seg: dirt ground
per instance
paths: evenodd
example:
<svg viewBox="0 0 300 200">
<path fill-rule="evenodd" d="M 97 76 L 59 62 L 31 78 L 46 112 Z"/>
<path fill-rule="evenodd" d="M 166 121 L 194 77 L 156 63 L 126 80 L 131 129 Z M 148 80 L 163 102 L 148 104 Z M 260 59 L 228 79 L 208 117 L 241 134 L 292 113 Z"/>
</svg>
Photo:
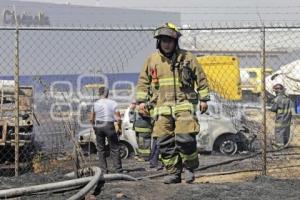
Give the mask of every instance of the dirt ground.
<svg viewBox="0 0 300 200">
<path fill-rule="evenodd" d="M 147 180 L 135 182 L 116 182 L 106 183 L 102 190 L 101 194 L 97 196 L 97 199 L 124 199 L 140 200 L 173 199 L 200 199 L 213 200 L 220 199 L 218 200 L 231 199 L 250 199 L 279 200 L 283 199 L 290 200 L 298 200 L 300 196 L 300 180 L 281 180 L 268 177 L 259 177 L 254 180 L 245 182 L 215 184 L 211 183 L 193 184 L 187 184 L 183 183 L 174 185 L 165 185 L 159 180 Z M 61 194 L 52 194 L 36 195 L 28 197 L 16 198 L 15 199 L 45 199 L 61 200 L 66 199 L 71 196 L 74 192 L 68 192 Z M 35 180 L 36 185 L 36 181 L 42 177 L 40 177 Z M 49 178 L 45 178 L 49 180 Z"/>
<path fill-rule="evenodd" d="M 138 200 L 155 199 L 199 199 L 214 200 L 218 199 L 222 200 L 227 199 L 270 199 L 274 200 L 279 199 L 292 199 L 294 200 L 299 199 L 300 195 L 299 187 L 300 185 L 300 181 L 293 180 L 285 181 L 268 178 L 259 178 L 253 181 L 241 183 L 211 184 L 210 183 L 204 184 L 194 184 L 190 185 L 186 184 L 170 185 L 165 185 L 160 182 L 154 181 L 146 181 L 139 183 L 132 182 L 123 184 L 113 183 L 106 184 L 104 187 L 103 192 L 98 199 L 116 199 L 118 193 L 123 194 L 120 199 L 134 199 Z"/>
<path fill-rule="evenodd" d="M 196 172 L 197 178 L 194 184 L 185 184 L 183 180 L 182 184 L 168 185 L 162 184 L 162 176 L 154 179 L 147 178 L 136 182 L 120 181 L 107 182 L 102 189 L 101 194 L 97 196 L 97 199 L 130 199 L 134 200 L 179 199 L 205 199 L 209 200 L 222 199 L 249 199 L 296 200 L 300 199 L 300 169 L 297 160 L 299 161 L 299 155 L 294 156 L 295 149 L 294 149 L 267 155 L 275 160 L 275 158 L 282 154 L 288 159 L 292 158 L 296 163 L 287 163 L 286 166 L 288 170 L 284 170 L 276 165 L 272 166 L 268 166 L 268 173 L 274 177 L 266 177 L 260 176 L 261 155 L 248 159 L 231 162 L 221 166 L 211 167 L 207 169 Z M 66 167 L 66 164 L 71 165 L 67 161 L 61 162 L 58 161 L 48 164 L 48 172 L 38 174 L 30 173 L 23 174 L 19 177 L 0 177 L 0 189 L 10 188 L 47 183 L 65 180 L 64 174 L 71 171 L 72 167 Z M 150 175 L 164 173 L 164 171 L 150 171 L 147 162 L 139 162 L 132 158 L 123 162 L 124 169 L 128 170 L 127 174 L 136 177 L 142 177 Z M 200 155 L 200 168 L 221 162 L 242 158 L 249 155 L 224 156 L 216 153 L 211 155 Z M 14 199 L 30 199 L 57 200 L 66 199 L 77 191 L 69 191 L 64 193 L 51 193 L 28 196 Z M 299 174 L 290 174 L 293 169 L 289 165 L 296 167 L 294 172 Z M 92 164 L 97 165 L 97 161 Z M 92 158 L 95 159 L 95 154 Z"/>
<path fill-rule="evenodd" d="M 245 154 L 241 153 L 233 156 L 226 156 L 215 153 L 208 155 L 200 155 L 200 170 L 196 172 L 197 178 L 193 184 L 184 184 L 166 185 L 162 183 L 162 177 L 154 178 L 148 178 L 135 182 L 122 181 L 106 182 L 101 193 L 96 199 L 129 199 L 136 200 L 177 199 L 179 200 L 184 199 L 227 200 L 238 199 L 289 200 L 300 200 L 300 151 L 300 118 L 295 118 L 292 127 L 293 135 L 293 139 L 290 145 L 294 147 L 278 152 L 267 153 L 267 172 L 268 176 L 261 176 L 262 163 L 262 154 L 256 154 L 260 151 Z M 63 175 L 73 170 L 73 164 L 68 156 L 67 156 L 58 160 L 47 160 L 32 166 L 35 173 L 31 172 L 24 173 L 19 177 L 10 177 L 0 176 L 0 189 L 13 188 L 67 180 Z M 147 162 L 139 162 L 132 158 L 123 161 L 123 167 L 129 172 L 126 174 L 136 177 L 142 177 L 164 173 L 164 170 L 156 171 L 150 171 L 149 166 Z M 76 190 L 62 193 L 46 193 L 17 198 L 13 199 L 28 199 L 59 200 L 68 199 L 71 195 L 76 193 Z M 268 144 L 273 137 L 272 133 L 274 128 L 272 113 L 268 113 L 267 120 Z M 246 114 L 252 118 L 257 117 L 257 121 L 261 120 L 257 110 Z M 96 155 L 91 156 L 92 163 L 87 165 L 97 166 Z M 257 146 L 261 146 L 261 135 L 258 135 Z M 225 164 L 213 167 L 211 166 L 221 162 L 229 162 Z M 246 157 L 252 157 L 247 159 L 242 159 Z M 234 161 L 236 158 L 241 160 Z"/>
</svg>

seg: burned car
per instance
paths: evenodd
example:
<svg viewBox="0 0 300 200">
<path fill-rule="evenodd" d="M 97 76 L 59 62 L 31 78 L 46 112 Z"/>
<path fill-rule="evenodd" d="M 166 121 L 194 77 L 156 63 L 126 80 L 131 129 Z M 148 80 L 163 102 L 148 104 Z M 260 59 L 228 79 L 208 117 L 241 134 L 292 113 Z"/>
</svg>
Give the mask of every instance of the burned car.
<svg viewBox="0 0 300 200">
<path fill-rule="evenodd" d="M 14 161 L 15 136 L 15 127 L 14 108 L 15 104 L 14 89 L 14 81 L 3 81 L 2 79 L 0 86 L 0 147 L 1 151 L 0 156 L 0 163 Z M 34 144 L 33 117 L 33 88 L 30 86 L 20 86 L 19 93 L 19 137 L 20 157 L 21 161 L 25 159 L 26 161 L 31 157 L 27 155 L 32 151 Z"/>
<path fill-rule="evenodd" d="M 207 113 L 201 115 L 197 112 L 197 116 L 200 122 L 200 131 L 197 137 L 197 148 L 200 153 L 209 153 L 213 151 L 220 152 L 225 155 L 233 155 L 240 151 L 248 151 L 252 150 L 252 144 L 256 137 L 256 135 L 250 132 L 246 126 L 244 122 L 245 118 L 241 115 L 240 119 L 233 119 L 233 117 L 227 117 L 222 114 L 219 109 L 220 105 L 215 106 L 213 105 L 209 105 L 209 109 Z M 133 154 L 137 154 L 138 145 L 137 144 L 135 132 L 132 127 L 132 123 L 129 118 L 129 108 L 124 112 L 124 117 L 122 121 L 122 134 L 120 138 L 121 152 L 121 157 L 124 159 L 128 157 Z M 92 129 L 88 129 L 80 133 L 78 137 L 78 141 L 81 146 L 86 148 L 90 144 L 95 153 L 96 152 L 95 143 L 95 135 Z"/>
<path fill-rule="evenodd" d="M 234 119 L 215 112 L 210 109 L 207 113 L 201 115 L 197 114 L 200 122 L 200 131 L 197 137 L 197 148 L 200 153 L 206 153 L 210 152 L 215 151 L 219 152 L 225 155 L 233 155 L 240 151 L 252 151 L 252 145 L 256 137 L 255 133 L 251 133 L 245 122 L 246 118 L 242 115 L 240 119 Z"/>
</svg>

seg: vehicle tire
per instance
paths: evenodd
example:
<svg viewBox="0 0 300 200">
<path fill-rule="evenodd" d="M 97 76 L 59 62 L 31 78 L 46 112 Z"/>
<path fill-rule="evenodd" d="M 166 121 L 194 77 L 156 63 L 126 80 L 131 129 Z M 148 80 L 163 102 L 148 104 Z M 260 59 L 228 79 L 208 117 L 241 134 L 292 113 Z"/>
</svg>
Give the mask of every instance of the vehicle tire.
<svg viewBox="0 0 300 200">
<path fill-rule="evenodd" d="M 127 144 L 123 143 L 121 143 L 119 144 L 120 150 L 120 155 L 121 159 L 127 159 L 129 157 L 130 151 Z"/>
<path fill-rule="evenodd" d="M 237 152 L 238 148 L 238 146 L 233 136 L 226 136 L 222 138 L 219 144 L 219 150 L 222 154 L 227 155 L 233 155 Z"/>
</svg>

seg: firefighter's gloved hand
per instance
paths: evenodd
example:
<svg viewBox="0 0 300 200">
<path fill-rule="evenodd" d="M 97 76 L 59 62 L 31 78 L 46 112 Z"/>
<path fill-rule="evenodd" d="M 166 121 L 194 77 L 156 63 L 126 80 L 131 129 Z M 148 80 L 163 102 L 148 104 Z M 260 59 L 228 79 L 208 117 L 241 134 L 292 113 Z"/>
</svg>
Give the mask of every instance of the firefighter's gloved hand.
<svg viewBox="0 0 300 200">
<path fill-rule="evenodd" d="M 206 112 L 208 108 L 207 102 L 203 101 L 200 101 L 199 108 L 199 109 L 201 113 L 202 114 Z"/>
</svg>

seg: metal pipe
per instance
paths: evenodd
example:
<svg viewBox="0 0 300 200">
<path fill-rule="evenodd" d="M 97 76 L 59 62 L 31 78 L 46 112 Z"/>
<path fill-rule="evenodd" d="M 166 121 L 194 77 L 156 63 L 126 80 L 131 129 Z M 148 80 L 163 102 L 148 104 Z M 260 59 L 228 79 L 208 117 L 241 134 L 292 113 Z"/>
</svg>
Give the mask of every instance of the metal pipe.
<svg viewBox="0 0 300 200">
<path fill-rule="evenodd" d="M 79 178 L 78 170 L 80 166 L 79 165 L 79 161 L 76 145 L 76 140 L 73 144 L 73 146 L 74 144 L 73 149 L 74 162 L 73 165 L 75 174 L 75 178 Z M 75 138 L 75 129 L 76 128 L 72 127 L 72 132 L 71 130 L 72 134 L 71 132 L 73 138 Z"/>
<path fill-rule="evenodd" d="M 19 30 L 24 31 L 32 31 L 30 30 L 37 31 L 153 31 L 157 28 L 155 27 L 141 27 L 136 26 L 130 27 L 58 27 L 52 26 L 54 27 L 20 27 Z M 220 26 L 218 27 L 191 27 L 187 28 L 179 27 L 179 30 L 183 31 L 187 30 L 198 31 L 196 30 L 202 31 L 204 31 L 209 30 L 207 31 L 216 30 L 256 30 L 254 29 L 260 30 L 262 26 L 248 26 L 244 27 L 232 26 Z M 299 25 L 293 25 L 285 26 L 287 25 L 282 26 L 278 25 L 265 25 L 265 29 L 285 29 L 283 30 L 291 29 L 299 29 L 300 27 Z M 0 30 L 15 30 L 15 28 L 9 27 L 5 27 L 1 26 Z"/>
<path fill-rule="evenodd" d="M 4 97 L 4 88 L 1 88 L 1 81 L 0 83 L 1 97 L 0 103 L 0 107 L 1 119 L 3 119 L 3 111 Z"/>
<path fill-rule="evenodd" d="M 266 126 L 266 92 L 265 81 L 266 63 L 266 56 L 265 49 L 266 51 L 265 38 L 265 27 L 262 27 L 261 30 L 262 34 L 261 39 L 262 44 L 261 55 L 262 73 L 261 82 L 262 84 L 261 88 L 261 92 L 262 110 L 263 117 L 262 124 L 263 142 L 263 149 L 262 156 L 263 162 L 262 175 L 266 176 L 267 174 L 267 160 L 266 155 L 267 149 L 267 145 Z"/>
<path fill-rule="evenodd" d="M 14 127 L 14 131 L 15 151 L 15 176 L 19 176 L 19 32 L 18 21 L 16 17 L 15 41 L 15 56 L 14 54 L 15 60 L 14 72 L 15 92 L 15 101 L 14 116 L 15 120 Z M 16 14 L 16 9 L 15 12 Z"/>
</svg>

